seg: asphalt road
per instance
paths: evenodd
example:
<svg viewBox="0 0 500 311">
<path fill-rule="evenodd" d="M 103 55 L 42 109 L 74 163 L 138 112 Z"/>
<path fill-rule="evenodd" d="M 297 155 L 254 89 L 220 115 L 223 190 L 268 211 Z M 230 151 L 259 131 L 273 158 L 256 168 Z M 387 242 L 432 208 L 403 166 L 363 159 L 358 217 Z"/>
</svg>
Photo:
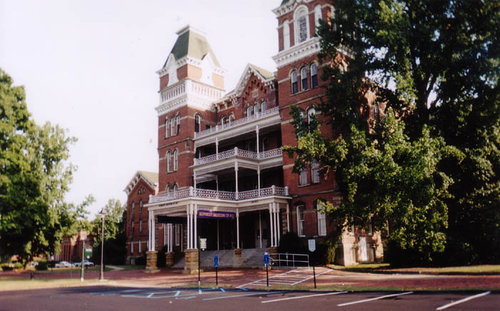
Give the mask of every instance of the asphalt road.
<svg viewBox="0 0 500 311">
<path fill-rule="evenodd" d="M 82 287 L 0 292 L 0 311 L 34 310 L 39 311 L 59 311 L 130 310 L 194 310 L 198 311 L 211 310 L 270 310 L 275 311 L 284 310 L 288 311 L 311 310 L 317 311 L 328 310 L 375 310 L 402 310 L 406 311 L 419 310 L 500 310 L 500 292 L 479 291 L 471 292 L 367 292 L 357 293 L 337 292 L 261 291 L 212 289 L 208 290 L 167 288 L 130 288 L 106 286 Z"/>
</svg>

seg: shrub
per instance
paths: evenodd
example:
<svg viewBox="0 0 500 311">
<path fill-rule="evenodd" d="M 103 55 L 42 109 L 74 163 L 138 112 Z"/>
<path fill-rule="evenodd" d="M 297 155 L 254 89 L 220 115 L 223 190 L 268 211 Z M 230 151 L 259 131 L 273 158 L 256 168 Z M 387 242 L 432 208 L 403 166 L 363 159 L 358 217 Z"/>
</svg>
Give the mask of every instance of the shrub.
<svg viewBox="0 0 500 311">
<path fill-rule="evenodd" d="M 35 269 L 38 271 L 44 271 L 48 270 L 49 264 L 47 261 L 40 261 L 39 260 L 38 265 L 35 266 Z"/>
<path fill-rule="evenodd" d="M 2 264 L 1 267 L 3 271 L 11 271 L 15 268 L 14 267 L 9 265 L 10 264 L 4 263 L 6 264 Z"/>
<path fill-rule="evenodd" d="M 146 265 L 146 255 L 144 251 L 142 255 L 142 256 L 136 258 L 135 263 L 135 265 L 144 266 Z"/>
<path fill-rule="evenodd" d="M 157 256 L 157 267 L 165 267 L 166 265 L 166 257 L 167 247 L 166 245 L 162 247 L 161 250 L 158 251 Z"/>
</svg>

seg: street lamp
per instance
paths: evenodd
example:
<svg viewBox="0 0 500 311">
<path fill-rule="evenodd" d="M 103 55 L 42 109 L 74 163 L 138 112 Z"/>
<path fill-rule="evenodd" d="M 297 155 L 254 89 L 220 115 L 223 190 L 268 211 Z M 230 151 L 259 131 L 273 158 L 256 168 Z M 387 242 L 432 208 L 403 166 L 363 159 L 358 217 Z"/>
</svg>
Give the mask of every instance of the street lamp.
<svg viewBox="0 0 500 311">
<path fill-rule="evenodd" d="M 104 281 L 104 266 L 103 262 L 104 250 L 104 228 L 105 215 L 107 214 L 103 208 L 99 214 L 101 216 L 102 222 L 102 227 L 101 234 L 102 232 L 101 241 L 101 256 L 100 275 L 99 280 L 102 281 Z"/>
</svg>

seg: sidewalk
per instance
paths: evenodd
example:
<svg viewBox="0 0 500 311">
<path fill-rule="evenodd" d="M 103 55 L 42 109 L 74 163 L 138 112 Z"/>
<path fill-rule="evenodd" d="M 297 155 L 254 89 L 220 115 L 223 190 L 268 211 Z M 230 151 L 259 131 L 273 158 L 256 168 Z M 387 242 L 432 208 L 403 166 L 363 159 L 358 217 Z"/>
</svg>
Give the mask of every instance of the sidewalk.
<svg viewBox="0 0 500 311">
<path fill-rule="evenodd" d="M 466 275 L 462 276 L 452 275 L 396 274 L 377 274 L 341 271 L 324 268 L 316 268 L 316 280 L 318 289 L 373 290 L 393 290 L 397 289 L 414 290 L 500 290 L 500 275 Z M 106 284 L 116 286 L 141 287 L 197 287 L 198 281 L 197 274 L 192 275 L 186 274 L 180 269 L 163 269 L 157 273 L 147 273 L 143 270 L 116 270 L 105 272 L 106 282 L 92 282 L 98 280 L 99 272 L 86 272 L 85 279 L 91 283 L 85 285 Z M 244 287 L 255 288 L 249 283 L 256 284 L 260 287 L 265 287 L 266 272 L 261 269 L 225 269 L 218 272 L 219 286 L 227 288 L 235 288 L 250 284 Z M 294 281 L 278 281 L 291 274 L 289 269 L 277 269 L 269 271 L 271 288 L 283 287 L 301 290 L 312 289 L 314 284 L 312 276 L 312 269 L 300 271 L 300 277 L 294 272 Z M 53 274 L 35 274 L 35 280 L 64 279 L 79 279 L 79 275 L 67 273 L 55 273 Z M 215 286 L 215 271 L 203 271 L 201 275 L 201 282 L 203 287 L 210 287 Z M 29 280 L 29 273 L 1 272 L 0 279 L 7 278 L 11 280 Z M 76 281 L 74 287 L 79 285 Z"/>
</svg>

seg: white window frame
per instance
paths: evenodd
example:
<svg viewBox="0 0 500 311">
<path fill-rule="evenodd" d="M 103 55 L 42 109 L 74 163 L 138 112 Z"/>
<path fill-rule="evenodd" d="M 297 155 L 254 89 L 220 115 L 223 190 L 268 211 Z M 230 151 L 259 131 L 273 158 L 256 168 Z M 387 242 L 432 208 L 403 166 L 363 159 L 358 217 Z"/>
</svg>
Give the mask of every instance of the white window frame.
<svg viewBox="0 0 500 311">
<path fill-rule="evenodd" d="M 171 156 L 171 152 L 170 149 L 167 153 L 167 160 L 166 158 L 167 162 L 167 172 L 171 172 L 172 166 L 172 161 L 171 163 L 172 158 Z"/>
<path fill-rule="evenodd" d="M 169 133 L 170 129 L 170 120 L 167 118 L 165 121 L 165 138 L 166 138 L 170 137 Z"/>
<path fill-rule="evenodd" d="M 200 132 L 201 130 L 201 116 L 200 114 L 196 114 L 195 117 L 195 132 Z"/>
<path fill-rule="evenodd" d="M 267 102 L 265 101 L 264 100 L 261 104 L 261 111 L 262 113 L 266 111 L 267 109 Z"/>
<path fill-rule="evenodd" d="M 310 67 L 311 83 L 311 87 L 312 89 L 318 87 L 319 83 L 318 78 L 318 69 L 317 64 L 313 63 Z"/>
<path fill-rule="evenodd" d="M 312 107 L 307 110 L 307 120 L 308 124 L 312 122 L 313 118 L 313 116 L 316 116 L 316 111 L 314 107 Z"/>
<path fill-rule="evenodd" d="M 313 160 L 311 163 L 311 183 L 316 184 L 320 183 L 319 164 L 320 163 L 316 160 Z"/>
<path fill-rule="evenodd" d="M 291 74 L 291 93 L 294 94 L 298 93 L 299 90 L 298 85 L 298 74 L 296 70 L 293 70 Z"/>
<path fill-rule="evenodd" d="M 320 211 L 321 207 L 319 202 L 316 203 L 317 215 L 317 220 L 318 232 L 318 236 L 326 236 L 327 234 L 326 218 L 326 214 L 322 211 L 321 210 Z"/>
<path fill-rule="evenodd" d="M 305 236 L 304 231 L 304 226 L 305 210 L 305 206 L 303 205 L 297 205 L 296 208 L 296 212 L 297 218 L 296 216 L 297 224 L 297 234 L 299 237 L 303 237 Z"/>
<path fill-rule="evenodd" d="M 173 116 L 170 120 L 170 136 L 175 136 L 175 119 Z"/>
<path fill-rule="evenodd" d="M 294 14 L 295 36 L 295 45 L 297 45 L 306 41 L 310 38 L 309 19 L 309 12 L 306 6 L 302 5 L 296 9 Z M 301 32 L 301 23 L 302 19 L 305 19 L 305 37 L 301 38 L 302 33 Z"/>
<path fill-rule="evenodd" d="M 314 9 L 315 25 L 317 28 L 320 24 L 319 22 L 322 18 L 322 14 L 321 5 L 317 4 Z"/>
<path fill-rule="evenodd" d="M 301 90 L 304 91 L 309 89 L 308 76 L 307 68 L 306 67 L 302 67 L 300 71 L 300 78 L 301 84 L 300 82 L 301 88 Z"/>
<path fill-rule="evenodd" d="M 307 185 L 307 169 L 304 168 L 300 170 L 299 177 L 299 186 L 303 186 Z"/>
<path fill-rule="evenodd" d="M 181 120 L 181 116 L 179 115 L 177 115 L 176 120 L 176 135 L 179 135 L 180 131 Z"/>
</svg>

